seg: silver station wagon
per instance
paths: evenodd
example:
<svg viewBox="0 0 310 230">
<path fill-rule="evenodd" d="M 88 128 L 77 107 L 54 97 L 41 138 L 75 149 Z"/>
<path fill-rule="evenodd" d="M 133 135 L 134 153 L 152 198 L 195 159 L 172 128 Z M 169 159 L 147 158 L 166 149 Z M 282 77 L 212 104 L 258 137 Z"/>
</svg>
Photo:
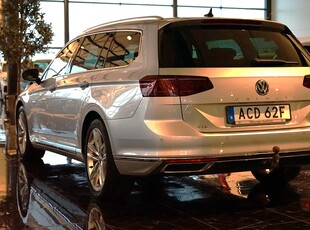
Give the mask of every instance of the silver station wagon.
<svg viewBox="0 0 310 230">
<path fill-rule="evenodd" d="M 263 183 L 277 183 L 285 185 L 299 174 L 302 165 L 310 163 L 310 57 L 302 45 L 285 25 L 271 21 L 215 18 L 179 18 L 144 17 L 117 21 L 92 27 L 68 43 L 58 54 L 40 77 L 36 69 L 25 70 L 23 78 L 33 82 L 18 97 L 16 105 L 16 129 L 20 155 L 28 160 L 43 157 L 45 149 L 84 162 L 90 189 L 93 195 L 108 199 L 119 198 L 129 193 L 136 178 L 149 178 L 156 175 L 188 175 L 246 171 L 251 171 L 256 178 Z"/>
</svg>

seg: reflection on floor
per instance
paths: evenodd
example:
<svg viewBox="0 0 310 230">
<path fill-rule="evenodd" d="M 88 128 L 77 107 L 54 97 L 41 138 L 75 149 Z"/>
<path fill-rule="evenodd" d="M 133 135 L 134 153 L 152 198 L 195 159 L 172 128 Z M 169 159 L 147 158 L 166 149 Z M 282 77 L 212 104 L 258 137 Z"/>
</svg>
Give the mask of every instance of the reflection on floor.
<svg viewBox="0 0 310 230">
<path fill-rule="evenodd" d="M 291 182 L 289 186 L 282 188 L 274 186 L 266 187 L 256 181 L 249 172 L 215 175 L 180 177 L 165 177 L 161 179 L 144 181 L 138 180 L 132 193 L 125 201 L 113 202 L 102 202 L 89 196 L 84 169 L 84 165 L 71 159 L 47 152 L 42 161 L 30 162 L 20 162 L 16 155 L 6 155 L 0 151 L 0 229 L 254 229 L 310 229 L 310 167 L 305 167 L 298 178 Z"/>
<path fill-rule="evenodd" d="M 62 156 L 47 151 L 42 161 L 28 162 L 20 161 L 16 154 L 6 155 L 3 151 L 6 137 L 3 128 L 3 121 L 0 125 L 0 229 L 118 229 L 174 229 L 178 230 L 187 229 L 216 229 L 220 230 L 245 229 L 270 229 L 275 230 L 290 229 L 310 229 L 310 167 L 304 167 L 300 175 L 286 187 L 264 186 L 256 181 L 250 172 L 200 176 L 151 178 L 153 180 L 137 180 L 134 190 L 126 200 L 117 202 L 105 202 L 92 198 L 89 193 L 83 164 Z"/>
</svg>

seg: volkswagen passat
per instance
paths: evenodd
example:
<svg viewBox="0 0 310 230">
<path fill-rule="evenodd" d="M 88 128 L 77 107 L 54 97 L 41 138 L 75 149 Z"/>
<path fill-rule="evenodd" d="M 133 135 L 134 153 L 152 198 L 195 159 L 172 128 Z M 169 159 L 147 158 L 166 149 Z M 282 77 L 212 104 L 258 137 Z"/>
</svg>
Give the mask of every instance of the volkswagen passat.
<svg viewBox="0 0 310 230">
<path fill-rule="evenodd" d="M 16 125 L 19 152 L 25 158 L 42 157 L 46 149 L 84 162 L 90 189 L 95 196 L 110 198 L 122 196 L 130 191 L 133 176 L 206 174 L 250 170 L 259 181 L 286 184 L 298 175 L 302 164 L 309 164 L 310 150 L 310 58 L 308 53 L 285 25 L 271 21 L 207 18 L 180 18 L 166 19 L 159 17 L 145 17 L 118 21 L 95 26 L 71 41 L 62 49 L 40 78 L 36 69 L 24 71 L 23 78 L 33 82 L 16 100 Z"/>
</svg>

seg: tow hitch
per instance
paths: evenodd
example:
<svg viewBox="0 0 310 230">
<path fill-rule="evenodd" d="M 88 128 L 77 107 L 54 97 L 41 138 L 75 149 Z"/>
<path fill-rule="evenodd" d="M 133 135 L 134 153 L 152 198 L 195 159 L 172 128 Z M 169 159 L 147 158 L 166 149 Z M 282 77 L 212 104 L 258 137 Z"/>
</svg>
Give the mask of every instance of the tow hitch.
<svg viewBox="0 0 310 230">
<path fill-rule="evenodd" d="M 280 148 L 278 146 L 274 146 L 272 150 L 273 150 L 274 153 L 271 164 L 272 168 L 274 168 L 278 167 L 279 163 L 279 156 Z"/>
</svg>

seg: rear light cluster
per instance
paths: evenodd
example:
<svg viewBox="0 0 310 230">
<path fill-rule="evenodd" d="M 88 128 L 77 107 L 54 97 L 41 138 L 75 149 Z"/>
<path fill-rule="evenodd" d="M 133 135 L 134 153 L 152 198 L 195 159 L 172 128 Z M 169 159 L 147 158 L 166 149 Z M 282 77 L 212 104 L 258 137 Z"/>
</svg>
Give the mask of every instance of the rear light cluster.
<svg viewBox="0 0 310 230">
<path fill-rule="evenodd" d="M 310 75 L 305 75 L 303 82 L 303 86 L 307 88 L 310 88 Z"/>
<path fill-rule="evenodd" d="M 143 77 L 139 82 L 141 90 L 143 97 L 165 97 L 187 96 L 195 94 L 212 89 L 213 85 L 208 77 L 193 76 L 173 75 L 151 75 Z"/>
</svg>

